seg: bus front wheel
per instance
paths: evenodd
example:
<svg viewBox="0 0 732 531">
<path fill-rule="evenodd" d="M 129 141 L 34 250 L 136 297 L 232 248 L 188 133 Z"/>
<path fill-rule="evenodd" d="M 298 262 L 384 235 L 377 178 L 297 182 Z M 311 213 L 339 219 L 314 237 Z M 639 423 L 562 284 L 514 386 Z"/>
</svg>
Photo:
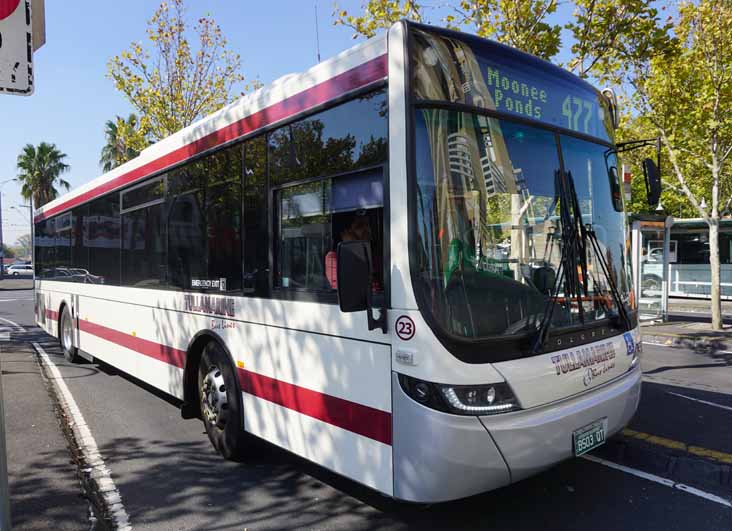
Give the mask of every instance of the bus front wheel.
<svg viewBox="0 0 732 531">
<path fill-rule="evenodd" d="M 216 341 L 211 341 L 205 347 L 199 364 L 198 379 L 198 392 L 201 415 L 207 434 L 214 448 L 226 459 L 235 460 L 242 458 L 245 441 L 245 435 L 243 423 L 243 409 L 240 389 L 234 368 L 228 356 L 222 347 Z"/>
<path fill-rule="evenodd" d="M 80 360 L 77 349 L 73 343 L 73 321 L 68 306 L 64 306 L 62 313 L 59 329 L 59 340 L 66 360 L 72 363 L 78 363 Z"/>
</svg>

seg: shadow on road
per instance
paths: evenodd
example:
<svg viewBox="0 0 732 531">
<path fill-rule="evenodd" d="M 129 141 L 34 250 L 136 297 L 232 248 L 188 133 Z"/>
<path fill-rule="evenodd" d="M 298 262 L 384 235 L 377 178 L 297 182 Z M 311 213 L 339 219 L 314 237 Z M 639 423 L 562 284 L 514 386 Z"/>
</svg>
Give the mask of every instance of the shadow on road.
<svg viewBox="0 0 732 531">
<path fill-rule="evenodd" d="M 630 425 L 632 429 L 692 445 L 728 453 L 732 453 L 732 410 L 732 383 L 728 393 L 707 391 L 695 388 L 646 381 L 643 385 L 643 396 L 637 413 Z"/>
</svg>

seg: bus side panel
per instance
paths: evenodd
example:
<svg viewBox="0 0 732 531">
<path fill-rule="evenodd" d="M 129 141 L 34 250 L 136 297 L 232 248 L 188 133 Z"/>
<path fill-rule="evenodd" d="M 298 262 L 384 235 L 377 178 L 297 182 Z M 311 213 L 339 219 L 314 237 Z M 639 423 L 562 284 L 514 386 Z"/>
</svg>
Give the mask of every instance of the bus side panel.
<svg viewBox="0 0 732 531">
<path fill-rule="evenodd" d="M 183 398 L 183 371 L 187 343 L 195 332 L 189 332 L 197 325 L 203 325 L 205 319 L 199 318 L 200 323 L 183 321 L 195 321 L 197 316 L 190 316 L 186 319 L 178 312 L 157 308 L 82 296 L 79 299 L 79 347 L 99 359 L 163 391 L 179 398 Z"/>
<path fill-rule="evenodd" d="M 54 337 L 58 338 L 58 324 L 60 317 L 58 313 L 63 300 L 62 295 L 42 289 L 40 284 L 36 282 L 37 288 L 35 292 L 36 302 L 36 323 L 45 331 Z"/>
<path fill-rule="evenodd" d="M 244 392 L 245 426 L 246 430 L 294 453 L 389 495 L 393 494 L 391 431 L 391 348 L 386 345 L 279 328 L 248 325 L 248 332 L 250 353 L 240 356 L 245 366 L 239 372 Z"/>
<path fill-rule="evenodd" d="M 342 314 L 337 306 L 298 302 L 233 299 L 236 317 L 250 317 L 254 322 L 198 313 L 201 296 L 191 298 L 192 310 L 184 311 L 184 294 L 170 292 L 126 289 L 123 296 L 135 303 L 110 300 L 123 294 L 119 288 L 53 283 L 46 292 L 40 293 L 47 308 L 58 308 L 63 300 L 72 300 L 70 292 L 78 295 L 79 348 L 99 359 L 155 387 L 180 398 L 187 346 L 196 333 L 205 330 L 218 336 L 232 355 L 242 387 L 246 430 L 305 458 L 389 495 L 393 494 L 392 457 L 391 345 L 372 341 L 385 338 L 380 331 L 367 331 L 365 314 Z M 47 309 L 46 331 L 57 336 L 57 315 Z"/>
</svg>

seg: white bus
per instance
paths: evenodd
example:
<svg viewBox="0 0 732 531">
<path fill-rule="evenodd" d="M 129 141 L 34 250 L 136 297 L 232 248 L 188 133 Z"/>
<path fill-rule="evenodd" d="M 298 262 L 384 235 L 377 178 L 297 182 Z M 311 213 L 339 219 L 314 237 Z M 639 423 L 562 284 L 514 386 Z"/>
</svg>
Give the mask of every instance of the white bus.
<svg viewBox="0 0 732 531">
<path fill-rule="evenodd" d="M 282 78 L 145 150 L 139 157 L 40 208 L 35 214 L 36 321 L 59 340 L 68 359 L 99 359 L 179 399 L 184 418 L 201 418 L 213 445 L 227 459 L 246 453 L 251 434 L 397 499 L 426 503 L 451 500 L 511 484 L 599 445 L 630 422 L 640 398 L 639 335 L 627 264 L 628 243 L 614 147 L 612 102 L 579 78 L 542 60 L 481 38 L 401 21 L 386 32 L 304 72 Z"/>
</svg>

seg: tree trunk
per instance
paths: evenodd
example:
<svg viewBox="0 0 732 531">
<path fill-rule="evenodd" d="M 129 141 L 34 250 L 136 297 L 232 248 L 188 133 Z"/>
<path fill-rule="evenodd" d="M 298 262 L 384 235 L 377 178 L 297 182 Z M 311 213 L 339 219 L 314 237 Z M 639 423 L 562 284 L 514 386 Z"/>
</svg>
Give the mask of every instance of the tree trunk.
<svg viewBox="0 0 732 531">
<path fill-rule="evenodd" d="M 719 242 L 719 220 L 714 218 L 710 219 L 709 232 L 710 265 L 711 275 L 711 299 L 712 321 L 712 329 L 717 330 L 722 330 L 722 321 L 720 283 L 720 265 Z"/>
</svg>

